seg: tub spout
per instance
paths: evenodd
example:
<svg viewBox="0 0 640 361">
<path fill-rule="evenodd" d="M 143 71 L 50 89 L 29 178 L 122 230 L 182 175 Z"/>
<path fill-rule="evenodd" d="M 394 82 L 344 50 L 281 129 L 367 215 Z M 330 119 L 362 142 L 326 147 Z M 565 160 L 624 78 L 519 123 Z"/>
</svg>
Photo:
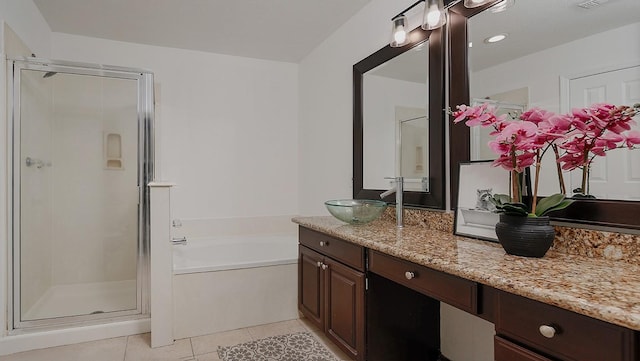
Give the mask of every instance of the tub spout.
<svg viewBox="0 0 640 361">
<path fill-rule="evenodd" d="M 187 241 L 186 236 L 184 237 L 179 238 L 175 237 L 171 239 L 173 240 L 170 242 L 174 245 L 186 245 L 187 243 Z"/>
</svg>

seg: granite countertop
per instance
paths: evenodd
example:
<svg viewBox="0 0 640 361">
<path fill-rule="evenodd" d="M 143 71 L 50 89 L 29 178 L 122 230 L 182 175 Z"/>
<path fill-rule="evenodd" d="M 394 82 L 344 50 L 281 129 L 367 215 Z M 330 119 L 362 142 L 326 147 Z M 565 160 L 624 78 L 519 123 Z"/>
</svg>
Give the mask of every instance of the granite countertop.
<svg viewBox="0 0 640 361">
<path fill-rule="evenodd" d="M 529 258 L 507 255 L 499 244 L 476 240 L 414 226 L 398 229 L 388 221 L 379 220 L 368 224 L 355 226 L 344 223 L 330 216 L 315 217 L 296 217 L 291 220 L 302 226 L 387 254 L 505 291 L 556 306 L 614 324 L 640 331 L 640 265 L 624 262 L 590 258 L 559 253 L 551 250 L 541 259 Z"/>
</svg>

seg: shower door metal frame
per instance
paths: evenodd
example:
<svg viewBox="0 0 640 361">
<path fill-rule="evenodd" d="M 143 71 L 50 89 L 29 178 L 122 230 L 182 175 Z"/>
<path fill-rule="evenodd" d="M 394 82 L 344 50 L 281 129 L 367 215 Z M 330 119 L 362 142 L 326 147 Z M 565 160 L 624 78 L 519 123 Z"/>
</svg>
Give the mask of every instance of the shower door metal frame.
<svg viewBox="0 0 640 361">
<path fill-rule="evenodd" d="M 9 214 L 9 222 L 11 238 L 9 253 L 9 268 L 13 274 L 9 279 L 10 284 L 8 297 L 10 334 L 19 334 L 35 329 L 44 329 L 94 324 L 149 317 L 150 313 L 149 293 L 150 265 L 150 204 L 148 184 L 154 179 L 154 100 L 153 73 L 147 70 L 131 68 L 33 58 L 16 58 L 7 60 L 11 71 L 11 89 L 8 94 L 12 108 L 8 134 L 10 142 L 10 163 L 9 171 L 11 206 Z M 22 69 L 49 72 L 136 80 L 138 87 L 137 111 L 138 131 L 138 225 L 136 295 L 136 309 L 85 315 L 68 316 L 26 321 L 21 320 L 20 285 L 20 227 L 21 223 L 20 202 L 20 185 L 22 157 L 20 153 L 20 141 L 21 117 L 20 109 L 21 73 Z"/>
</svg>

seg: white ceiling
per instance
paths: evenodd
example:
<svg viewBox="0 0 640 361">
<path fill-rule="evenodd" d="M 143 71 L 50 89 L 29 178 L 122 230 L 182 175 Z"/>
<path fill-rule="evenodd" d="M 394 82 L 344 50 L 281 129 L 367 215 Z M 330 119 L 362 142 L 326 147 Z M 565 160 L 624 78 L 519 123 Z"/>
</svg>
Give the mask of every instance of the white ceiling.
<svg viewBox="0 0 640 361">
<path fill-rule="evenodd" d="M 371 0 L 72 0 L 33 0 L 53 31 L 135 43 L 196 50 L 247 57 L 298 63 L 332 33 Z"/>
<path fill-rule="evenodd" d="M 515 0 L 515 4 L 506 11 L 499 13 L 484 12 L 471 18 L 469 26 L 470 40 L 474 43 L 470 53 L 470 63 L 473 71 L 479 70 L 571 41 L 628 24 L 640 21 L 640 0 L 597 0 L 601 5 L 587 10 L 576 5 L 588 0 Z M 492 44 L 484 44 L 483 39 L 500 33 L 509 33 L 506 40 Z M 593 51 L 606 51 L 606 44 L 594 44 Z"/>
</svg>

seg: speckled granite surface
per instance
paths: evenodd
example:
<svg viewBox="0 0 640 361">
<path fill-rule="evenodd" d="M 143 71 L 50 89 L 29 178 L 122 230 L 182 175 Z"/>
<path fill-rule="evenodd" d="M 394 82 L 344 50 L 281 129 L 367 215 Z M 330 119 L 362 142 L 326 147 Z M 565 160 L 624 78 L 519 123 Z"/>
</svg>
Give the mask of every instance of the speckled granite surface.
<svg viewBox="0 0 640 361">
<path fill-rule="evenodd" d="M 408 226 L 418 226 L 423 228 L 445 232 L 453 233 L 454 225 L 454 218 L 452 212 L 437 211 L 414 209 L 404 209 L 403 223 Z M 395 207 L 388 207 L 380 218 L 392 223 L 395 223 L 396 212 Z"/>
<path fill-rule="evenodd" d="M 627 262 L 640 265 L 640 234 L 627 234 L 586 229 L 582 229 L 563 226 L 555 226 L 556 236 L 552 249 L 562 253 Z M 405 209 L 404 220 L 405 225 L 421 227 L 427 229 L 453 233 L 454 227 L 454 218 L 452 212 L 448 212 L 419 209 Z M 380 219 L 395 223 L 395 207 L 388 207 Z"/>
<path fill-rule="evenodd" d="M 601 231 L 558 226 L 555 226 L 556 236 L 553 246 L 554 250 L 564 253 L 589 257 L 628 262 L 633 264 L 640 265 L 640 235 Z"/>
<path fill-rule="evenodd" d="M 481 283 L 502 290 L 553 305 L 608 322 L 640 331 L 640 265 L 624 262 L 565 254 L 551 250 L 540 260 L 506 255 L 500 245 L 456 236 L 450 233 L 430 230 L 414 225 L 408 225 L 399 230 L 387 220 L 381 219 L 366 225 L 356 226 L 349 225 L 327 216 L 323 217 L 296 217 L 292 220 L 298 224 L 366 247 L 438 270 Z"/>
</svg>

